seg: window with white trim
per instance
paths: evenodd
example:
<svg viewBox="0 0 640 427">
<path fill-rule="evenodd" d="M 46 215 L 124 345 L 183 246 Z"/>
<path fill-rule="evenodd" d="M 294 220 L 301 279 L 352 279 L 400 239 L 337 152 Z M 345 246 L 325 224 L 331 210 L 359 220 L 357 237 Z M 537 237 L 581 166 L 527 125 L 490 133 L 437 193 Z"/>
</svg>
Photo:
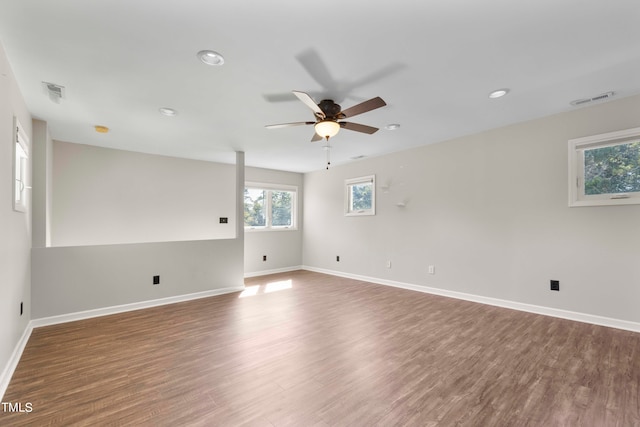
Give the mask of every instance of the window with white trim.
<svg viewBox="0 0 640 427">
<path fill-rule="evenodd" d="M 371 175 L 357 178 L 349 179 L 345 180 L 345 215 L 349 216 L 368 215 L 375 215 L 375 175 Z"/>
<path fill-rule="evenodd" d="M 569 207 L 583 206 L 616 205 L 625 204 L 640 204 L 640 128 L 626 130 L 591 136 L 569 140 Z"/>
<path fill-rule="evenodd" d="M 22 212 L 26 212 L 28 195 L 27 194 L 27 187 L 28 147 L 28 139 L 24 130 L 16 118 L 14 121 L 14 128 L 15 132 L 14 137 L 14 171 L 13 200 L 13 207 L 15 211 Z"/>
<path fill-rule="evenodd" d="M 250 230 L 277 230 L 296 229 L 297 195 L 297 187 L 293 186 L 253 183 L 246 183 L 244 193 L 244 219 L 245 229 Z"/>
</svg>

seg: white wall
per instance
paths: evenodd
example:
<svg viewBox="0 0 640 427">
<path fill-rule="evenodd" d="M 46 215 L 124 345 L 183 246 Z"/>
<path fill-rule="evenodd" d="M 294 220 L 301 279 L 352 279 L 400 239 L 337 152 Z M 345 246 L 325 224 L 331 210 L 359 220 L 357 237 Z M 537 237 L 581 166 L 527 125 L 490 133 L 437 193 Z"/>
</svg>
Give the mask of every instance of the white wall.
<svg viewBox="0 0 640 427">
<path fill-rule="evenodd" d="M 259 231 L 245 231 L 245 244 L 244 263 L 245 275 L 249 276 L 294 268 L 301 266 L 302 260 L 303 200 L 304 195 L 303 182 L 303 174 L 257 168 L 246 167 L 245 172 L 245 181 L 270 184 L 292 185 L 298 187 L 298 195 L 297 230 Z M 263 255 L 267 255 L 267 261 L 263 261 Z"/>
<path fill-rule="evenodd" d="M 232 184 L 235 179 L 235 166 L 201 161 L 175 158 L 55 141 L 53 147 L 53 190 L 54 196 L 52 210 L 52 246 L 70 246 L 217 239 L 235 238 L 235 188 Z M 228 217 L 228 224 L 220 224 L 219 217 Z"/>
<path fill-rule="evenodd" d="M 30 273 L 31 223 L 31 204 L 29 200 L 27 213 L 14 212 L 13 207 L 13 158 L 14 154 L 13 121 L 15 115 L 26 130 L 31 141 L 31 119 L 21 95 L 3 48 L 0 43 L 0 398 L 3 393 L 4 382 L 9 380 L 4 376 L 4 371 L 19 340 L 25 330 L 30 317 L 31 306 Z M 19 310 L 21 300 L 24 304 L 24 313 L 21 317 Z"/>
<path fill-rule="evenodd" d="M 569 208 L 567 190 L 567 139 L 640 126 L 640 96 L 635 96 L 420 148 L 357 162 L 305 175 L 303 248 L 304 265 L 313 268 L 453 291 L 640 323 L 640 269 L 636 266 L 640 255 L 640 206 L 624 206 Z M 377 181 L 377 216 L 348 218 L 343 215 L 344 180 L 375 173 Z M 549 279 L 560 280 L 560 292 L 549 291 Z M 428 265 L 435 265 L 435 276 L 427 273 Z M 397 202 L 406 202 L 406 208 L 396 207 Z M 336 255 L 342 256 L 339 263 L 334 260 Z M 391 261 L 391 269 L 386 268 L 386 261 Z"/>
</svg>

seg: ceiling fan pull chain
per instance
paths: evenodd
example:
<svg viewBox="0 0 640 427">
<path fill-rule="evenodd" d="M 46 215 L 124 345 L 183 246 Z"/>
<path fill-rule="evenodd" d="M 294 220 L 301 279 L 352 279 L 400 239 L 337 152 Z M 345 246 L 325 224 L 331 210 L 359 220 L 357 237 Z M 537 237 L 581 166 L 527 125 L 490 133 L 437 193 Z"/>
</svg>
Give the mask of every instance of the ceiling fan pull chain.
<svg viewBox="0 0 640 427">
<path fill-rule="evenodd" d="M 329 141 L 329 137 L 327 135 L 326 139 L 327 143 L 326 148 L 327 156 L 327 161 L 326 170 L 328 170 L 330 165 L 330 149 L 331 149 Z"/>
<path fill-rule="evenodd" d="M 330 154 L 328 149 L 327 152 L 327 163 L 326 168 L 328 171 L 330 164 Z"/>
</svg>

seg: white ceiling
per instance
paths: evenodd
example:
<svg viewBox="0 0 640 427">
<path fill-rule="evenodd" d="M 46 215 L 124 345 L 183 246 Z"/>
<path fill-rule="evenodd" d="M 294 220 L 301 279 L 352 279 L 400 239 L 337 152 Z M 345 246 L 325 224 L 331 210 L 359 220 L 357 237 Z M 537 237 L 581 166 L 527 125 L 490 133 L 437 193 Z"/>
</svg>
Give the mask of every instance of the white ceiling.
<svg viewBox="0 0 640 427">
<path fill-rule="evenodd" d="M 296 89 L 312 94 L 316 101 L 332 98 L 345 108 L 378 95 L 389 105 L 356 117 L 351 121 L 382 128 L 372 136 L 343 130 L 332 140 L 332 164 L 343 164 L 360 155 L 375 156 L 573 109 L 568 102 L 615 90 L 617 98 L 640 93 L 640 0 L 587 1 L 583 0 L 401 0 L 391 1 L 215 0 L 152 1 L 146 0 L 0 0 L 0 37 L 32 116 L 48 121 L 53 139 L 156 154 L 233 163 L 236 150 L 246 151 L 246 165 L 301 172 L 324 168 L 323 142 L 311 143 L 312 126 L 265 130 L 267 124 L 313 120 L 313 113 L 289 92 Z M 227 62 L 221 67 L 206 66 L 196 58 L 197 51 L 210 48 L 223 54 Z M 42 87 L 43 81 L 64 85 L 67 98 L 53 104 Z M 490 101 L 488 92 L 505 87 L 512 89 L 506 97 Z M 165 118 L 157 111 L 161 107 L 175 108 L 179 115 Z M 94 132 L 93 125 L 106 125 L 112 130 L 106 135 Z M 383 128 L 390 123 L 401 123 L 401 128 L 392 132 Z"/>
</svg>

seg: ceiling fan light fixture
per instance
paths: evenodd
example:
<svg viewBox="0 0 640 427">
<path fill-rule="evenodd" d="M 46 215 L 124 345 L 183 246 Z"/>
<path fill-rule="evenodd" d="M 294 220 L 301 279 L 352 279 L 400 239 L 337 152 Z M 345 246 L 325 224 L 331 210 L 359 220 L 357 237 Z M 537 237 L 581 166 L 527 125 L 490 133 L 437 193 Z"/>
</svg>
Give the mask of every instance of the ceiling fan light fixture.
<svg viewBox="0 0 640 427">
<path fill-rule="evenodd" d="M 220 53 L 210 50 L 201 50 L 197 55 L 200 60 L 204 63 L 208 65 L 215 66 L 220 66 L 224 64 L 224 57 Z"/>
<path fill-rule="evenodd" d="M 324 138 L 330 138 L 334 136 L 338 133 L 340 129 L 340 125 L 338 122 L 331 120 L 324 120 L 317 122 L 314 126 L 315 130 L 318 135 Z"/>
</svg>

